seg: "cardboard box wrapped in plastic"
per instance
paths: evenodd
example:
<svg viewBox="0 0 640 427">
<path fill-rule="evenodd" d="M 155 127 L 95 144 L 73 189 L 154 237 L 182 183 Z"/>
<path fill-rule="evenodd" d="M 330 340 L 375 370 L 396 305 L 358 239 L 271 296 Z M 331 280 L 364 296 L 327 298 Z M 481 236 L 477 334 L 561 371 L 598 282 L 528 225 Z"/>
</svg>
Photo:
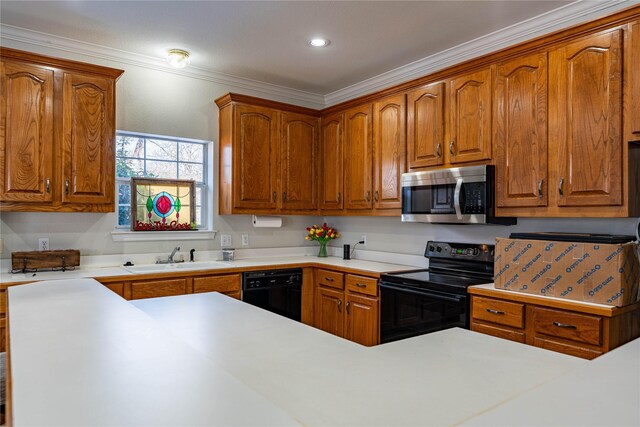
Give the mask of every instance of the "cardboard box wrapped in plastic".
<svg viewBox="0 0 640 427">
<path fill-rule="evenodd" d="M 639 296 L 640 269 L 637 244 L 632 242 L 623 244 L 604 244 L 497 238 L 495 250 L 495 288 L 546 296 L 618 306 L 622 306 L 636 302 Z"/>
</svg>

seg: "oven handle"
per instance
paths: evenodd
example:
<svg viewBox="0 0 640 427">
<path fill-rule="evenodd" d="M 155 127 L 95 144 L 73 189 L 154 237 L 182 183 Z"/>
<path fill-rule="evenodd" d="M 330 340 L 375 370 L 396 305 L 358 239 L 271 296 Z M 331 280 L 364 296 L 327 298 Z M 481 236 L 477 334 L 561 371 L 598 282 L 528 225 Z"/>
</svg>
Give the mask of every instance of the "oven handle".
<svg viewBox="0 0 640 427">
<path fill-rule="evenodd" d="M 463 182 L 463 178 L 458 178 L 456 184 L 456 186 L 454 192 L 454 207 L 456 215 L 458 220 L 462 220 L 463 219 L 460 202 L 460 195 Z"/>
<path fill-rule="evenodd" d="M 378 287 L 389 289 L 414 295 L 431 297 L 434 298 L 458 303 L 463 301 L 467 297 L 460 295 L 445 295 L 431 292 L 427 291 L 417 291 L 405 288 L 400 286 L 396 286 L 385 282 L 380 282 Z"/>
</svg>

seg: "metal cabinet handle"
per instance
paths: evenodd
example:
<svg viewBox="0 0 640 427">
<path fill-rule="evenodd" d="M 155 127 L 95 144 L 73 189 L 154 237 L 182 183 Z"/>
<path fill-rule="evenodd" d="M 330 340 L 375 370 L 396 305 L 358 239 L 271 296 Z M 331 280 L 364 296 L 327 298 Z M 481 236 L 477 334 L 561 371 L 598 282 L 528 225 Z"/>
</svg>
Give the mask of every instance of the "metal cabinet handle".
<svg viewBox="0 0 640 427">
<path fill-rule="evenodd" d="M 543 197 L 543 193 L 542 188 L 544 179 L 540 179 L 538 183 L 538 187 L 537 190 L 538 194 L 538 198 L 542 198 Z"/>
<path fill-rule="evenodd" d="M 350 306 L 350 301 L 347 301 L 346 306 L 346 311 L 348 315 L 350 312 L 349 308 Z"/>
<path fill-rule="evenodd" d="M 559 322 L 554 321 L 553 324 L 554 325 L 557 327 L 568 329 L 577 329 L 577 326 L 568 324 L 564 324 Z"/>
<path fill-rule="evenodd" d="M 273 195 L 273 202 L 276 202 L 277 198 L 277 194 L 274 190 Z"/>
<path fill-rule="evenodd" d="M 487 308 L 486 311 L 492 314 L 499 315 L 505 315 L 505 312 L 503 311 L 496 310 Z"/>
<path fill-rule="evenodd" d="M 560 196 L 562 197 L 564 195 L 563 192 L 563 177 L 560 177 L 558 187 L 558 191 Z"/>
<path fill-rule="evenodd" d="M 338 300 L 338 311 L 341 312 L 341 310 L 342 300 Z"/>
<path fill-rule="evenodd" d="M 69 188 L 70 184 L 69 179 L 65 179 L 65 194 L 69 195 Z"/>
<path fill-rule="evenodd" d="M 45 180 L 45 187 L 46 193 L 50 193 L 50 180 L 51 179 L 47 178 Z"/>
<path fill-rule="evenodd" d="M 286 202 L 287 196 L 286 190 L 284 193 L 283 191 L 283 199 L 282 197 L 283 202 Z"/>
<path fill-rule="evenodd" d="M 454 149 L 455 140 L 451 140 L 449 146 L 449 151 L 452 156 L 456 155 L 455 154 Z"/>
<path fill-rule="evenodd" d="M 329 277 L 325 277 L 325 280 L 329 282 L 333 282 L 334 280 L 334 279 Z"/>
<path fill-rule="evenodd" d="M 372 192 L 368 191 L 367 190 L 365 198 L 367 202 L 369 202 L 371 198 L 371 193 Z"/>
<path fill-rule="evenodd" d="M 341 194 L 339 191 L 337 194 L 337 203 L 340 203 L 341 201 Z"/>
<path fill-rule="evenodd" d="M 439 142 L 436 146 L 436 157 L 439 158 L 441 157 L 441 145 Z"/>
<path fill-rule="evenodd" d="M 377 202 L 379 201 L 379 192 L 376 190 L 374 193 L 374 201 Z"/>
<path fill-rule="evenodd" d="M 358 283 L 356 283 L 356 286 L 362 288 L 366 288 L 367 286 L 366 284 Z"/>
</svg>

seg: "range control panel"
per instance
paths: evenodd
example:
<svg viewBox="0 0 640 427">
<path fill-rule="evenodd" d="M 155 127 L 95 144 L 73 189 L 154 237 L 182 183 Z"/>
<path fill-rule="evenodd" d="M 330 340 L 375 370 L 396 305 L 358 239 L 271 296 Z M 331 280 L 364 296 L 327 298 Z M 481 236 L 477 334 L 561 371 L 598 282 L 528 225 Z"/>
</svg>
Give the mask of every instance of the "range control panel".
<svg viewBox="0 0 640 427">
<path fill-rule="evenodd" d="M 487 262 L 493 262 L 494 258 L 494 245 L 484 244 L 458 243 L 443 242 L 429 241 L 426 247 L 424 256 L 428 258 L 436 258 L 459 259 Z"/>
</svg>

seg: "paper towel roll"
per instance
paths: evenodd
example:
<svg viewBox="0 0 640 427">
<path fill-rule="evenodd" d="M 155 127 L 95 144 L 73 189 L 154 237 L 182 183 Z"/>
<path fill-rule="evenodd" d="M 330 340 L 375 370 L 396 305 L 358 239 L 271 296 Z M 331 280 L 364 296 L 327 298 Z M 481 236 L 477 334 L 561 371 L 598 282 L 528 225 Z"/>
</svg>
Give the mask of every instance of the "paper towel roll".
<svg viewBox="0 0 640 427">
<path fill-rule="evenodd" d="M 262 227 L 266 227 L 277 228 L 282 226 L 282 218 L 275 216 L 260 216 L 252 215 L 252 223 L 255 228 Z"/>
</svg>

